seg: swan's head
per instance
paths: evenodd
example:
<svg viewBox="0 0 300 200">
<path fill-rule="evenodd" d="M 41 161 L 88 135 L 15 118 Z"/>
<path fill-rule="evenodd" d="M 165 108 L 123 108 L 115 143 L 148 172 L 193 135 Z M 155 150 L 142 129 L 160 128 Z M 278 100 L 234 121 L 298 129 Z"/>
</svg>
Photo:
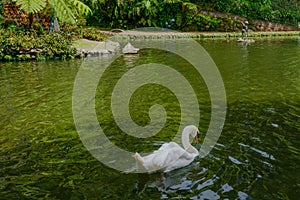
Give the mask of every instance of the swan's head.
<svg viewBox="0 0 300 200">
<path fill-rule="evenodd" d="M 198 144 L 198 140 L 200 135 L 200 133 L 197 127 L 193 125 L 189 125 L 185 127 L 183 131 L 184 132 L 190 133 L 190 137 L 191 135 L 195 140 L 196 144 Z"/>
</svg>

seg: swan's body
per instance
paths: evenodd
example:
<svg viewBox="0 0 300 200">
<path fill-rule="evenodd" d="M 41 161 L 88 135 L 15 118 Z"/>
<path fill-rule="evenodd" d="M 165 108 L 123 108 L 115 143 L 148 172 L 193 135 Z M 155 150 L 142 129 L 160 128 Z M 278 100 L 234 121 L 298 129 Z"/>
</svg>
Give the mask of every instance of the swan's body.
<svg viewBox="0 0 300 200">
<path fill-rule="evenodd" d="M 175 142 L 166 143 L 162 145 L 159 149 L 155 151 L 151 154 L 143 157 L 137 152 L 134 156 L 137 166 L 137 172 L 153 172 L 158 170 L 162 170 L 166 172 L 189 165 L 199 153 L 197 149 L 190 144 L 189 136 L 191 135 L 198 143 L 198 134 L 199 132 L 196 126 L 191 125 L 186 127 L 185 127 L 182 133 L 182 140 L 183 148 Z"/>
</svg>

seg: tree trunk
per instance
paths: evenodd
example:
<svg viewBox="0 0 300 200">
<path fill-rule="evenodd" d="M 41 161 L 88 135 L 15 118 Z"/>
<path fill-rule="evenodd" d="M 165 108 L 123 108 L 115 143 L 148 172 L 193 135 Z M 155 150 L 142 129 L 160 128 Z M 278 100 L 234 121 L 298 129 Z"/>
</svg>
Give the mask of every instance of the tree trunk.
<svg viewBox="0 0 300 200">
<path fill-rule="evenodd" d="M 33 28 L 33 13 L 29 13 L 29 17 L 28 15 L 29 21 L 29 28 Z"/>
</svg>

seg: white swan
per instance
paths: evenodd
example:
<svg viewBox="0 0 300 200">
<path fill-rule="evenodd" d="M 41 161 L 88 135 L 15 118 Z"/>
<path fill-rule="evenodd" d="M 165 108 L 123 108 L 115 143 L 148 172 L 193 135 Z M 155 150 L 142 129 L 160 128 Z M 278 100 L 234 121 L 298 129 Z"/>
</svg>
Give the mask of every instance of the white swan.
<svg viewBox="0 0 300 200">
<path fill-rule="evenodd" d="M 161 170 L 165 172 L 169 171 L 189 165 L 199 153 L 197 149 L 191 145 L 189 137 L 191 135 L 196 141 L 198 144 L 199 131 L 197 127 L 193 125 L 190 125 L 185 127 L 182 133 L 182 140 L 183 148 L 174 142 L 167 143 L 163 144 L 160 148 L 149 155 L 142 157 L 139 153 L 135 153 L 134 157 L 136 161 L 137 169 L 138 172 L 153 172 L 159 170 Z"/>
</svg>

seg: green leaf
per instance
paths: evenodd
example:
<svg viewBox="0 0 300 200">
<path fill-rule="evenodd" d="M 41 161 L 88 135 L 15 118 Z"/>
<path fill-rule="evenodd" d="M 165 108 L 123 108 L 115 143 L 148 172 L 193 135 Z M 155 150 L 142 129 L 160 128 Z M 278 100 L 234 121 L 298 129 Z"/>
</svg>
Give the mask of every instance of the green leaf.
<svg viewBox="0 0 300 200">
<path fill-rule="evenodd" d="M 84 15 L 88 15 L 86 14 L 92 13 L 91 9 L 86 5 L 80 1 L 79 0 L 76 0 L 72 1 L 74 6 L 76 7 L 79 13 L 79 14 Z"/>
<path fill-rule="evenodd" d="M 197 5 L 193 3 L 191 3 L 185 2 L 184 4 L 188 9 L 193 10 L 197 10 Z"/>
<path fill-rule="evenodd" d="M 21 9 L 25 11 L 27 13 L 36 13 L 41 10 L 46 6 L 46 1 L 44 0 L 12 0 L 19 6 L 21 6 Z"/>
<path fill-rule="evenodd" d="M 49 4 L 54 6 L 54 9 L 58 18 L 61 20 L 59 21 L 69 22 L 75 24 L 76 22 L 76 17 L 78 14 L 82 15 L 86 15 L 90 13 L 91 13 L 91 9 L 86 5 L 80 1 L 78 0 L 48 0 Z"/>
</svg>

